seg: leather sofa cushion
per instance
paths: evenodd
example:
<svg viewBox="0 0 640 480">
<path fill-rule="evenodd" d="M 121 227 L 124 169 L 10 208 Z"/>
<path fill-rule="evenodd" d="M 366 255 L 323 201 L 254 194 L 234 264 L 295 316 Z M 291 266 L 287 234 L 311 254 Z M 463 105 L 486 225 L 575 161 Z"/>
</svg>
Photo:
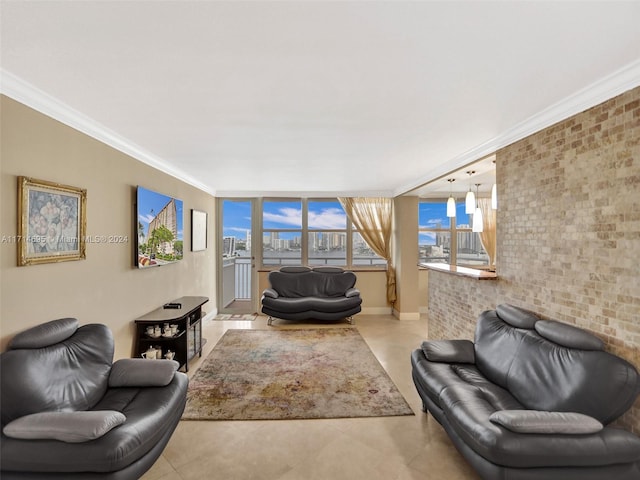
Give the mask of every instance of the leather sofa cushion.
<svg viewBox="0 0 640 480">
<path fill-rule="evenodd" d="M 271 287 L 277 292 L 280 297 L 291 297 L 289 298 L 316 296 L 319 297 L 337 297 L 344 296 L 346 291 L 354 286 L 356 282 L 356 277 L 354 273 L 350 271 L 343 271 L 340 273 L 332 273 L 316 271 L 306 271 L 289 273 L 285 271 L 273 271 L 269 273 L 269 280 Z"/>
<path fill-rule="evenodd" d="M 487 460 L 498 465 L 520 468 L 545 467 L 584 467 L 632 462 L 640 460 L 640 438 L 626 431 L 615 428 L 605 428 L 599 432 L 588 435 L 526 434 L 513 432 L 490 421 L 490 417 L 496 410 L 495 406 L 481 389 L 471 385 L 456 384 L 444 388 L 440 396 L 442 408 L 451 426 L 470 448 Z"/>
<path fill-rule="evenodd" d="M 494 310 L 481 313 L 478 320 L 475 339 L 475 355 L 477 368 L 487 379 L 508 390 L 527 410 L 577 412 L 593 417 L 605 425 L 617 418 L 629 408 L 640 391 L 640 379 L 631 365 L 623 359 L 603 351 L 578 349 L 560 345 L 540 335 L 536 331 L 513 327 L 501 319 Z M 556 326 L 550 322 L 548 330 Z"/>
<path fill-rule="evenodd" d="M 508 374 L 523 338 L 529 330 L 515 328 L 502 320 L 494 310 L 490 310 L 481 313 L 477 322 L 474 342 L 476 363 L 480 371 L 491 381 L 504 388 L 508 388 Z"/>
<path fill-rule="evenodd" d="M 45 412 L 32 414 L 14 420 L 4 427 L 3 432 L 6 436 L 13 438 L 35 440 L 52 439 L 70 443 L 76 443 L 90 441 L 102 436 L 115 427 L 125 422 L 126 418 L 122 413 L 110 410 L 102 411 Z"/>
<path fill-rule="evenodd" d="M 554 321 L 540 320 L 535 325 L 535 329 L 538 334 L 547 339 L 557 344 L 572 348 L 587 350 L 604 350 L 604 341 L 586 331 L 571 325 Z"/>
<path fill-rule="evenodd" d="M 172 429 L 182 414 L 186 400 L 188 377 L 183 373 L 177 371 L 172 381 L 168 386 L 160 388 L 110 388 L 96 406 L 94 410 L 116 410 L 125 415 L 126 422 L 108 432 L 103 436 L 92 441 L 72 444 L 54 440 L 44 440 L 27 442 L 2 436 L 2 469 L 10 471 L 41 472 L 111 472 L 120 470 L 138 460 L 159 442 L 168 429 Z"/>
<path fill-rule="evenodd" d="M 640 381 L 633 368 L 627 361 L 603 351 L 592 351 L 568 348 L 542 338 L 534 332 L 529 332 L 522 340 L 517 354 L 514 358 L 508 376 L 509 391 L 529 410 L 578 412 L 595 418 L 606 425 L 618 417 L 628 409 L 636 398 Z"/>
<path fill-rule="evenodd" d="M 525 329 L 533 329 L 536 322 L 539 321 L 539 317 L 534 313 L 528 310 L 508 304 L 501 304 L 496 307 L 496 313 L 499 318 L 513 327 Z"/>
<path fill-rule="evenodd" d="M 454 385 L 468 385 L 478 389 L 493 406 L 495 410 L 523 409 L 522 405 L 507 391 L 487 380 L 474 365 L 460 364 L 451 365 L 446 363 L 432 362 L 427 360 L 421 348 L 412 352 L 412 366 L 415 372 L 416 381 L 419 381 L 429 397 L 435 404 L 442 408 L 440 395 L 445 388 Z"/>
<path fill-rule="evenodd" d="M 488 419 L 514 432 L 525 433 L 564 434 L 587 434 L 599 432 L 604 426 L 594 418 L 582 414 L 571 412 L 550 412 L 531 410 L 501 410 L 493 413 Z"/>
<path fill-rule="evenodd" d="M 121 359 L 115 362 L 112 367 L 109 378 L 109 387 L 152 387 L 165 386 L 169 384 L 179 367 L 179 363 L 174 360 L 165 360 L 151 361 L 139 358 L 132 358 L 130 359 Z"/>
<path fill-rule="evenodd" d="M 429 340 L 422 343 L 421 347 L 427 360 L 434 362 L 463 363 L 467 363 L 471 364 L 475 363 L 475 355 L 473 342 L 466 340 Z"/>
<path fill-rule="evenodd" d="M 79 324 L 78 320 L 74 318 L 63 318 L 61 319 L 53 320 L 36 326 L 15 335 L 10 341 L 7 348 L 10 349 L 35 349 L 49 346 L 65 340 L 74 334 L 78 328 Z"/>
<path fill-rule="evenodd" d="M 114 350 L 113 339 L 107 327 L 99 324 L 90 324 L 79 327 L 72 337 L 54 345 L 36 349 L 8 350 L 2 354 L 1 373 L 3 380 L 0 398 L 3 426 L 15 419 L 29 414 L 50 411 L 80 411 L 92 409 L 103 396 L 107 388 Z"/>
<path fill-rule="evenodd" d="M 329 313 L 332 312 L 342 312 L 359 306 L 362 302 L 361 297 L 320 297 L 316 296 L 300 297 L 291 297 L 279 296 L 278 298 L 264 297 L 262 300 L 263 307 L 279 312 L 293 313 L 304 312 L 312 310 Z"/>
</svg>

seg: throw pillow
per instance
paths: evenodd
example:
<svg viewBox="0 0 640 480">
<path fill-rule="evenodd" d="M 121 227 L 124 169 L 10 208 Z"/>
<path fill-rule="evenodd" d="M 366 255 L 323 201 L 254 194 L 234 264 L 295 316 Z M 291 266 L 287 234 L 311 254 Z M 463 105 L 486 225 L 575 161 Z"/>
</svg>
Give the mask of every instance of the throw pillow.
<svg viewBox="0 0 640 480">
<path fill-rule="evenodd" d="M 174 360 L 149 360 L 136 358 L 134 359 L 120 359 L 113 363 L 109 378 L 109 387 L 144 387 L 165 386 L 169 384 L 173 378 L 179 366 L 178 362 Z"/>
<path fill-rule="evenodd" d="M 70 443 L 79 443 L 93 440 L 102 436 L 115 427 L 125 422 L 127 418 L 121 412 L 109 410 L 103 411 L 44 412 L 27 415 L 14 420 L 9 423 L 4 427 L 3 432 L 6 436 L 19 439 L 52 439 Z"/>
<path fill-rule="evenodd" d="M 475 353 L 473 341 L 461 339 L 459 340 L 431 340 L 423 342 L 421 347 L 426 359 L 433 362 L 454 363 L 464 363 L 475 364 Z"/>
<path fill-rule="evenodd" d="M 524 433 L 555 434 L 589 434 L 598 432 L 603 429 L 603 425 L 595 418 L 583 414 L 570 412 L 555 412 L 528 410 L 503 410 L 494 412 L 489 418 L 492 422 L 499 424 L 513 432 Z"/>
</svg>

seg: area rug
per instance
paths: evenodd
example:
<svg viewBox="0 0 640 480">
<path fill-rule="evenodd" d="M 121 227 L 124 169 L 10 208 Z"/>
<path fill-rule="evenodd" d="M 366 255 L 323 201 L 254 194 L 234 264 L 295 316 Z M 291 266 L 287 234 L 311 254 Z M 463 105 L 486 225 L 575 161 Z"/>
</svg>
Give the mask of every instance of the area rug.
<svg viewBox="0 0 640 480">
<path fill-rule="evenodd" d="M 306 419 L 413 415 L 413 412 L 355 327 L 317 329 L 249 330 L 230 329 L 225 333 L 190 381 L 186 407 L 182 420 L 237 420 Z"/>
<path fill-rule="evenodd" d="M 220 321 L 239 321 L 237 320 L 244 321 L 252 321 L 256 319 L 257 315 L 255 314 L 218 314 L 211 320 Z"/>
</svg>

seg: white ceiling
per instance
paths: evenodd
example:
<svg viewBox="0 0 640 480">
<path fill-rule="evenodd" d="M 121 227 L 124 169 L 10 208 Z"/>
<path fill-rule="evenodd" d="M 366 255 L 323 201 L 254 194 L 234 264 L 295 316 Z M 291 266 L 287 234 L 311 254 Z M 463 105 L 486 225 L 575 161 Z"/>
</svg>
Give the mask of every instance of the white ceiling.
<svg viewBox="0 0 640 480">
<path fill-rule="evenodd" d="M 1 42 L 2 92 L 216 195 L 399 195 L 464 166 L 529 133 L 640 84 L 640 1 L 579 2 L 393 1 L 380 2 L 232 1 L 117 2 L 113 1 L 1 1 Z"/>
</svg>

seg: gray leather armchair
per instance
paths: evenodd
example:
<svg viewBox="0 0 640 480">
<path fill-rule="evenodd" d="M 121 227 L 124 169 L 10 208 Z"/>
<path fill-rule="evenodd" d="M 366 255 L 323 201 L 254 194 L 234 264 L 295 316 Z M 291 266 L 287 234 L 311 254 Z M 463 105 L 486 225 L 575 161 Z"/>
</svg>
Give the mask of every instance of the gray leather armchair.
<svg viewBox="0 0 640 480">
<path fill-rule="evenodd" d="M 91 324 L 79 327 L 76 319 L 66 318 L 45 323 L 16 335 L 0 358 L 0 392 L 2 433 L 0 449 L 1 475 L 2 480 L 17 479 L 137 479 L 152 466 L 164 449 L 179 421 L 185 406 L 188 380 L 186 375 L 177 371 L 178 362 L 166 360 L 122 359 L 113 363 L 114 344 L 111 332 L 105 325 Z"/>
<path fill-rule="evenodd" d="M 609 424 L 631 407 L 640 392 L 640 377 L 634 367 L 623 359 L 604 351 L 603 341 L 587 332 L 567 324 L 540 319 L 529 311 L 505 304 L 480 314 L 474 340 L 443 340 L 425 341 L 411 356 L 413 380 L 424 406 L 445 429 L 460 452 L 484 479 L 538 480 L 600 480 L 608 478 L 619 480 L 636 480 L 640 478 L 640 437 Z"/>
</svg>

